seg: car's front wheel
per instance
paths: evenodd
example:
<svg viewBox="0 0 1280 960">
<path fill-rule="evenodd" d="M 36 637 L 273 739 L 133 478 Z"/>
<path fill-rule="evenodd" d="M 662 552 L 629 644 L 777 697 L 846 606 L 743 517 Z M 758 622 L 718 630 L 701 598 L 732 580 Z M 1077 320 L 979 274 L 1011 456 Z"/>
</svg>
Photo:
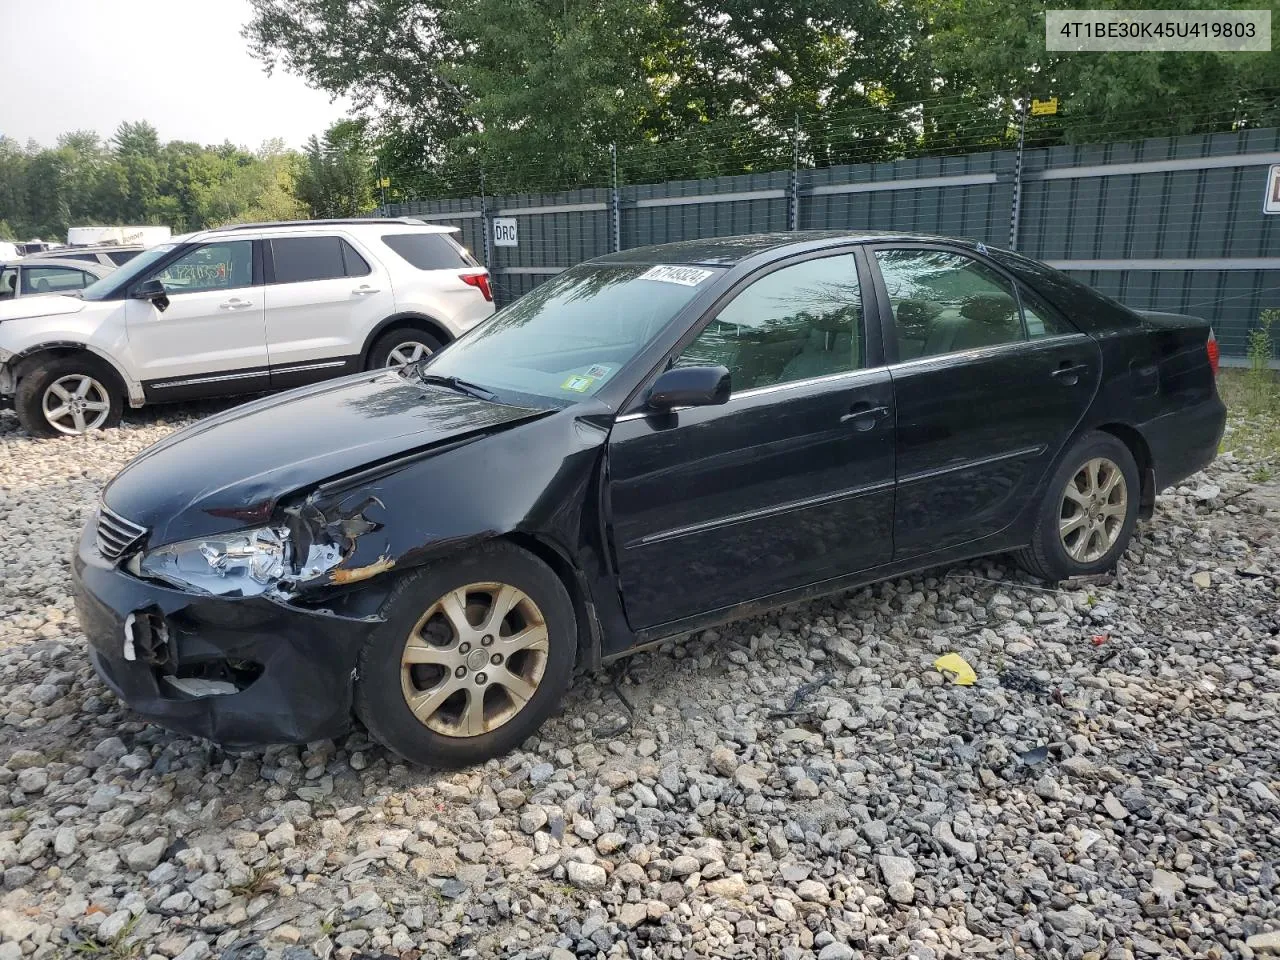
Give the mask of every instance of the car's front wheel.
<svg viewBox="0 0 1280 960">
<path fill-rule="evenodd" d="M 397 584 L 384 606 L 384 621 L 369 638 L 361 652 L 356 689 L 356 712 L 374 738 L 413 763 L 449 768 L 478 763 L 511 750 L 533 734 L 556 707 L 570 681 L 576 654 L 576 625 L 572 602 L 558 576 L 537 558 L 507 542 L 495 541 L 466 554 L 410 573 Z"/>
<path fill-rule="evenodd" d="M 39 436 L 79 435 L 116 425 L 122 417 L 123 393 L 116 374 L 103 362 L 86 354 L 39 360 L 20 374 L 14 405 L 20 422 L 29 433 Z"/>
<path fill-rule="evenodd" d="M 1031 544 L 1015 556 L 1021 566 L 1034 575 L 1050 581 L 1100 573 L 1113 568 L 1131 540 L 1139 509 L 1140 483 L 1137 465 L 1128 447 L 1114 435 L 1095 430 L 1080 437 L 1072 446 L 1051 479 L 1045 497 L 1040 506 Z"/>
</svg>

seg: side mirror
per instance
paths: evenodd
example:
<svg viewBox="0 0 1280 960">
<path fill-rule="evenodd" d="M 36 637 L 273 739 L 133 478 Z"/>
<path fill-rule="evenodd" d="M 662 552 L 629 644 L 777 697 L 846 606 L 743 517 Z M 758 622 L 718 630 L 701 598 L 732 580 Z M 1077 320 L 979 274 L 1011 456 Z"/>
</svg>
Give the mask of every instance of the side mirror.
<svg viewBox="0 0 1280 960">
<path fill-rule="evenodd" d="M 674 367 L 661 374 L 649 392 L 646 405 L 653 410 L 668 410 L 674 407 L 718 405 L 726 403 L 731 393 L 731 374 L 725 366 Z"/>
<path fill-rule="evenodd" d="M 131 299 L 150 300 L 162 313 L 168 306 L 170 301 L 162 282 L 158 279 L 153 278 L 142 283 L 135 287 L 130 295 Z"/>
</svg>

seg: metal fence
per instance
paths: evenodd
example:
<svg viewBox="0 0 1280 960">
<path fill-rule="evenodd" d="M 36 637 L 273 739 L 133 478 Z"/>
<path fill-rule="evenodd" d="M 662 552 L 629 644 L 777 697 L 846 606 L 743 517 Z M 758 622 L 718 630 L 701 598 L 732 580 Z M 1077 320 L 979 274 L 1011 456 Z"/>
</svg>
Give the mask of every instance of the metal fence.
<svg viewBox="0 0 1280 960">
<path fill-rule="evenodd" d="M 1280 216 L 1262 212 L 1270 167 L 1280 163 L 1280 129 L 1251 129 L 1238 132 L 966 154 L 650 184 L 626 184 L 549 194 L 414 201 L 389 205 L 388 212 L 460 227 L 463 241 L 492 271 L 499 303 L 506 303 L 571 265 L 618 249 L 702 237 L 800 229 L 892 230 L 969 237 L 1012 248 L 1064 270 L 1133 307 L 1197 314 L 1213 321 L 1225 357 L 1243 358 L 1249 330 L 1263 309 L 1280 306 Z M 493 245 L 494 218 L 516 219 L 518 246 Z"/>
</svg>

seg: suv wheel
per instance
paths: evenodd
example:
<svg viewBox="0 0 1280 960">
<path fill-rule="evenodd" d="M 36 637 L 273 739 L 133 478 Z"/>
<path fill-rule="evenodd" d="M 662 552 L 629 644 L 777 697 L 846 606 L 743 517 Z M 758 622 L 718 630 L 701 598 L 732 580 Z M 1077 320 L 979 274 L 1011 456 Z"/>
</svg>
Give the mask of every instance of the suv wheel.
<svg viewBox="0 0 1280 960">
<path fill-rule="evenodd" d="M 381 336 L 375 343 L 370 353 L 368 365 L 369 369 L 374 369 L 387 367 L 398 368 L 425 359 L 443 346 L 436 337 L 424 330 L 410 327 L 401 327 Z"/>
<path fill-rule="evenodd" d="M 101 361 L 91 356 L 82 355 L 50 359 L 35 363 L 22 375 L 16 391 L 14 406 L 20 422 L 30 434 L 42 436 L 79 435 L 116 425 L 121 419 L 123 404 L 122 391 L 115 373 Z"/>
</svg>

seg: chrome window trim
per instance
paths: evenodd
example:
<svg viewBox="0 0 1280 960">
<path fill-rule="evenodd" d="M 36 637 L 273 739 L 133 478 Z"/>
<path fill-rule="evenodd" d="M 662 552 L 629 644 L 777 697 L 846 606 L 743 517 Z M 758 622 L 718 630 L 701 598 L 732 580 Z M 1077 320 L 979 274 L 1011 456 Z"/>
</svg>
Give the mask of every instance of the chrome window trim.
<svg viewBox="0 0 1280 960">
<path fill-rule="evenodd" d="M 735 400 L 791 390 L 814 385 L 845 380 L 856 381 L 871 374 L 881 373 L 887 370 L 885 365 L 875 367 L 865 368 L 775 384 L 733 392 L 725 404 L 715 405 L 723 407 L 733 404 Z M 615 418 L 615 424 L 688 410 L 695 407 L 682 406 L 663 411 L 639 411 L 623 414 Z"/>
<path fill-rule="evenodd" d="M 1028 339 L 1021 339 L 1007 343 L 983 346 L 969 349 L 914 358 L 889 365 L 888 369 L 892 372 L 907 368 L 942 364 L 955 359 L 975 359 L 1012 353 L 1019 349 L 1072 340 L 1088 340 L 1087 334 L 1074 332 Z"/>
</svg>

